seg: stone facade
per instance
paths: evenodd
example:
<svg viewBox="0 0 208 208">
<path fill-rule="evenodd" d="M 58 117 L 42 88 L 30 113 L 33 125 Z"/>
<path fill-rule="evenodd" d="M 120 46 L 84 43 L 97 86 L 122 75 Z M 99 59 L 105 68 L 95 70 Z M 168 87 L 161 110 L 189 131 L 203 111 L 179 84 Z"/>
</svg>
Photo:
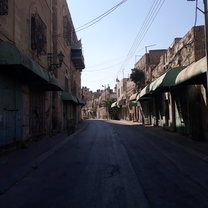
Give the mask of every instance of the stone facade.
<svg viewBox="0 0 208 208">
<path fill-rule="evenodd" d="M 8 2 L 8 10 L 0 13 L 0 63 L 1 67 L 0 74 L 0 79 L 8 81 L 0 83 L 0 137 L 5 139 L 0 141 L 0 145 L 4 145 L 19 141 L 26 140 L 32 137 L 51 134 L 53 132 L 58 132 L 67 129 L 67 120 L 73 119 L 76 124 L 80 119 L 81 101 L 77 99 L 81 97 L 80 93 L 81 83 L 81 72 L 84 67 L 84 61 L 80 42 L 77 38 L 66 0 L 49 0 L 43 1 L 39 0 L 35 1 L 12 0 Z M 59 64 L 59 60 L 57 56 L 61 51 L 64 56 L 62 65 Z M 10 133 L 4 128 L 9 125 L 11 129 Z M 63 98 L 63 91 L 69 94 Z M 5 118 L 14 118 L 15 123 L 10 119 Z M 74 51 L 79 53 L 78 58 Z M 11 108 L 5 108 L 11 105 Z"/>
<path fill-rule="evenodd" d="M 158 64 L 154 69 L 152 73 L 152 80 L 156 79 L 158 77 L 164 73 L 168 70 L 175 67 L 182 66 L 187 66 L 194 62 L 198 61 L 200 59 L 205 56 L 204 35 L 204 26 L 196 26 L 198 27 L 194 27 L 182 38 L 175 38 L 175 39 L 164 54 L 160 57 L 160 60 Z"/>
<path fill-rule="evenodd" d="M 152 79 L 152 72 L 157 65 L 159 64 L 160 58 L 166 51 L 167 50 L 162 49 L 160 50 L 150 50 L 149 53 L 147 53 L 141 57 L 137 63 L 135 64 L 135 68 L 143 70 L 145 74 L 145 81 L 147 85 Z"/>
</svg>

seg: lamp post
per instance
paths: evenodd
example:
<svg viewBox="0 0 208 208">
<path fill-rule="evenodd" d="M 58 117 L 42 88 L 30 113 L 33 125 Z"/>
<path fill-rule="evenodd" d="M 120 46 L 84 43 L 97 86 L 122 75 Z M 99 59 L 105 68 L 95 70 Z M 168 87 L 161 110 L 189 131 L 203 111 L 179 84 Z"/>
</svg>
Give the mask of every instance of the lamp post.
<svg viewBox="0 0 208 208">
<path fill-rule="evenodd" d="M 147 54 L 147 48 L 151 47 L 156 46 L 156 44 L 152 44 L 152 45 L 145 46 L 145 51 Z"/>
<path fill-rule="evenodd" d="M 47 55 L 47 62 L 49 71 L 52 71 L 53 69 L 60 68 L 62 65 L 64 57 L 65 57 L 63 53 L 61 52 L 57 53 L 59 54 L 49 53 Z M 56 57 L 57 57 L 59 62 L 57 65 L 57 63 L 53 63 L 53 59 Z"/>
<path fill-rule="evenodd" d="M 208 12 L 207 8 L 208 10 L 207 0 L 203 0 L 204 6 L 204 11 L 201 9 L 197 7 L 197 9 L 203 13 L 204 15 L 205 27 L 204 25 L 205 35 L 205 50 L 206 60 L 207 74 L 206 72 L 207 76 L 207 92 L 208 90 Z M 194 0 L 186 0 L 189 1 L 196 1 Z"/>
<path fill-rule="evenodd" d="M 207 12 L 208 14 L 207 7 L 208 7 L 207 4 L 207 0 L 202 1 L 204 2 L 204 10 L 205 24 L 205 28 L 204 26 L 205 32 L 205 50 L 206 58 L 207 74 L 207 91 L 208 89 L 208 17 Z"/>
</svg>

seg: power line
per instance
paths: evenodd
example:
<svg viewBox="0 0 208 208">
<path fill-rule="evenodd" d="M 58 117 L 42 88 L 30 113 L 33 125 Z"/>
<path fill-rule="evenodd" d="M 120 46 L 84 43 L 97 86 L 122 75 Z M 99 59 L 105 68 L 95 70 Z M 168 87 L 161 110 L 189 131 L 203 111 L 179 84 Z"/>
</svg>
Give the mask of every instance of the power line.
<svg viewBox="0 0 208 208">
<path fill-rule="evenodd" d="M 152 5 L 141 27 L 130 49 L 126 57 L 126 58 L 121 66 L 121 67 L 118 72 L 118 73 L 123 70 L 125 66 L 132 57 L 136 51 L 138 47 L 144 38 L 148 31 L 155 19 L 161 8 L 165 1 L 166 0 L 155 0 Z"/>
<path fill-rule="evenodd" d="M 123 57 L 119 57 L 112 59 L 109 60 L 109 59 L 104 62 L 99 63 L 94 65 L 88 66 L 87 69 L 96 68 L 99 66 L 103 66 L 107 64 L 112 63 L 116 61 L 119 61 L 124 60 L 122 59 L 126 56 L 121 56 Z"/>
<path fill-rule="evenodd" d="M 122 0 L 121 2 L 105 12 L 94 19 L 77 28 L 76 27 L 76 32 L 82 31 L 82 30 L 86 29 L 95 24 L 101 20 L 105 17 L 107 16 L 115 10 L 120 6 L 128 0 Z"/>
</svg>

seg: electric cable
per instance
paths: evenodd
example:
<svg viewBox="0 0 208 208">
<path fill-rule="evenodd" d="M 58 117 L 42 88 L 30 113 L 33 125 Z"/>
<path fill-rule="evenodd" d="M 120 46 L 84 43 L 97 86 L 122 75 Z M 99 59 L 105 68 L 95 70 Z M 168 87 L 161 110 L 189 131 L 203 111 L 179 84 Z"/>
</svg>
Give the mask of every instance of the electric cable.
<svg viewBox="0 0 208 208">
<path fill-rule="evenodd" d="M 100 71 L 107 70 L 118 65 L 122 63 L 124 61 L 121 61 L 117 63 L 109 66 L 108 67 L 100 68 L 102 69 L 90 70 L 86 71 L 86 70 L 82 72 L 86 73 L 91 72 L 95 72 Z"/>
<path fill-rule="evenodd" d="M 107 16 L 115 10 L 120 6 L 128 0 L 122 0 L 122 1 L 107 11 L 100 15 L 94 19 L 77 28 L 76 27 L 76 32 L 82 31 L 82 30 L 86 29 L 95 24 L 105 17 Z"/>
<path fill-rule="evenodd" d="M 121 70 L 124 70 L 124 67 L 132 57 L 132 56 L 136 51 L 138 47 L 144 38 L 159 12 L 165 1 L 166 0 L 155 0 L 152 5 L 141 27 L 130 49 L 126 57 L 126 58 L 121 66 L 121 67 L 118 72 L 117 75 L 119 74 Z"/>
</svg>

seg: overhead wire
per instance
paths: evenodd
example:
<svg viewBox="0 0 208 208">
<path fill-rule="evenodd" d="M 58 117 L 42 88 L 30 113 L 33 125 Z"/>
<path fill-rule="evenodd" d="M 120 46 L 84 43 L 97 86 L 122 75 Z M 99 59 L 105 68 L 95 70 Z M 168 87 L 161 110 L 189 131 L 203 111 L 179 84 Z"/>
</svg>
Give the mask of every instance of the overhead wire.
<svg viewBox="0 0 208 208">
<path fill-rule="evenodd" d="M 132 45 L 126 57 L 117 74 L 117 77 L 120 72 L 120 71 L 124 70 L 124 68 L 129 61 L 135 53 L 138 47 L 144 38 L 148 31 L 155 19 L 165 1 L 166 0 L 154 0 L 154 1 L 143 23 Z"/>
<path fill-rule="evenodd" d="M 110 14 L 120 6 L 128 0 L 122 0 L 122 1 L 110 9 L 105 12 L 94 19 L 77 28 L 76 27 L 76 32 L 78 32 L 88 28 L 95 24 L 101 20 L 105 17 L 109 15 Z"/>
<path fill-rule="evenodd" d="M 120 61 L 121 63 L 121 59 L 122 61 L 125 56 L 121 56 L 123 57 L 118 57 L 113 59 L 107 60 L 103 62 L 93 65 L 89 66 L 87 66 L 87 69 L 96 68 L 99 66 L 103 66 L 109 63 L 112 63 L 116 61 Z"/>
</svg>

